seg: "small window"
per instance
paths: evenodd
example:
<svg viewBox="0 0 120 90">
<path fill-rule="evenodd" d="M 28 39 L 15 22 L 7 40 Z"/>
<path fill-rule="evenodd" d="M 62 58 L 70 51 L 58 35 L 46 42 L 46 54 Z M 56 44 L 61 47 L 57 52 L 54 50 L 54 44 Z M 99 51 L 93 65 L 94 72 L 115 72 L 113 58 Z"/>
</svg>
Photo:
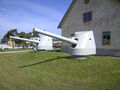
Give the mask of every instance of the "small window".
<svg viewBox="0 0 120 90">
<path fill-rule="evenodd" d="M 102 45 L 111 45 L 111 32 L 109 31 L 105 31 L 107 32 L 103 32 L 102 35 Z"/>
<path fill-rule="evenodd" d="M 83 13 L 83 22 L 90 21 L 92 20 L 92 12 L 86 12 L 88 13 Z"/>
<path fill-rule="evenodd" d="M 71 34 L 71 38 L 72 37 L 76 34 Z"/>
<path fill-rule="evenodd" d="M 84 0 L 84 3 L 87 4 L 91 1 L 89 0 Z"/>
</svg>

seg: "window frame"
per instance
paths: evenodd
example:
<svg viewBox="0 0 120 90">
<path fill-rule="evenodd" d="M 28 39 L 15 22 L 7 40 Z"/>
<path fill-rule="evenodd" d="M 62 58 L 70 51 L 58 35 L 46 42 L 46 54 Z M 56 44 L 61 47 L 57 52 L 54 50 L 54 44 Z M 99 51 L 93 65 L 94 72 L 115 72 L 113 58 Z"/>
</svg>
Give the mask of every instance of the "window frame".
<svg viewBox="0 0 120 90">
<path fill-rule="evenodd" d="M 83 22 L 93 21 L 92 20 L 92 11 L 87 12 L 83 13 Z"/>
<path fill-rule="evenodd" d="M 111 44 L 111 31 L 103 31 L 102 34 L 102 45 L 105 46 L 110 46 Z"/>
<path fill-rule="evenodd" d="M 84 3 L 87 4 L 91 1 L 89 0 L 84 0 Z"/>
</svg>

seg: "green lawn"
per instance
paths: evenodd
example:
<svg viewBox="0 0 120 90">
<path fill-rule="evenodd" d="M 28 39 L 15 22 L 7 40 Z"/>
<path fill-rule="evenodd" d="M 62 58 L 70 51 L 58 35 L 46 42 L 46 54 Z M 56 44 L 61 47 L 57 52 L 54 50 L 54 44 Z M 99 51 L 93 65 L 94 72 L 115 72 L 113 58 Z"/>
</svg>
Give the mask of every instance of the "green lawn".
<svg viewBox="0 0 120 90">
<path fill-rule="evenodd" d="M 52 51 L 49 51 L 45 52 L 30 52 L 26 53 L 6 54 L 0 54 L 0 90 L 120 90 L 120 59 L 96 56 L 90 56 L 85 60 L 78 60 L 70 58 L 68 54 L 59 52 Z"/>
</svg>

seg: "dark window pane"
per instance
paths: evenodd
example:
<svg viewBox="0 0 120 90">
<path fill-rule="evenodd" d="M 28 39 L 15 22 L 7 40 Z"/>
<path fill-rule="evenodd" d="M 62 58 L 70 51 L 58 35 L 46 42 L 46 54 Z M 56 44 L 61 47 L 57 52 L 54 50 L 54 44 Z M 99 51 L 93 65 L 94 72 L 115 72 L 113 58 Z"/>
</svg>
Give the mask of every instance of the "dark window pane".
<svg viewBox="0 0 120 90">
<path fill-rule="evenodd" d="M 72 37 L 76 34 L 71 34 L 71 38 Z"/>
<path fill-rule="evenodd" d="M 103 32 L 102 35 L 102 45 L 110 45 L 111 43 L 111 32 L 109 31 L 105 31 L 107 32 Z"/>
<path fill-rule="evenodd" d="M 92 20 L 92 12 L 86 12 L 88 13 L 83 13 L 83 21 L 86 22 L 84 21 L 88 21 Z"/>
<path fill-rule="evenodd" d="M 89 3 L 90 0 L 84 0 L 85 5 L 86 4 Z"/>
<path fill-rule="evenodd" d="M 108 34 L 106 39 L 110 39 L 110 36 Z"/>
</svg>

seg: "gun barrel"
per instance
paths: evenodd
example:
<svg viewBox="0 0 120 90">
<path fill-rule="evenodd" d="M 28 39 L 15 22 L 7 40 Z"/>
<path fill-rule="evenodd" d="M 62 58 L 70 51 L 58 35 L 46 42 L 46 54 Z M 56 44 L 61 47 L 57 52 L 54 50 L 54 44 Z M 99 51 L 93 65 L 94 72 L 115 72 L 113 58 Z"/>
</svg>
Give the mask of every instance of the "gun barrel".
<svg viewBox="0 0 120 90">
<path fill-rule="evenodd" d="M 10 36 L 10 38 L 14 39 L 23 40 L 21 41 L 26 41 L 34 43 L 39 43 L 39 41 L 35 40 L 28 39 L 24 38 L 14 37 L 15 36 Z"/>
<path fill-rule="evenodd" d="M 49 36 L 60 40 L 63 41 L 73 44 L 77 44 L 77 40 L 75 40 L 68 38 L 58 35 L 48 32 L 35 28 L 33 28 L 33 32 L 34 31 L 41 33 L 41 34 Z"/>
</svg>

